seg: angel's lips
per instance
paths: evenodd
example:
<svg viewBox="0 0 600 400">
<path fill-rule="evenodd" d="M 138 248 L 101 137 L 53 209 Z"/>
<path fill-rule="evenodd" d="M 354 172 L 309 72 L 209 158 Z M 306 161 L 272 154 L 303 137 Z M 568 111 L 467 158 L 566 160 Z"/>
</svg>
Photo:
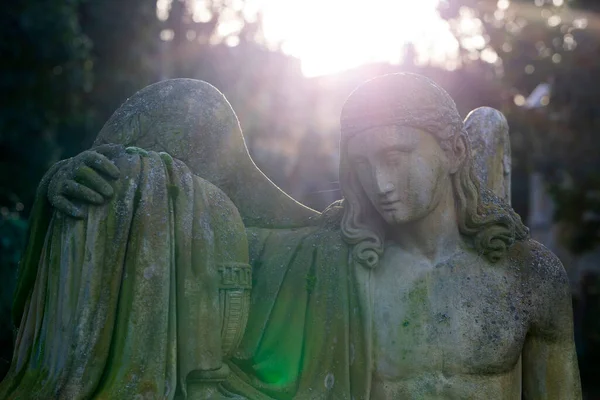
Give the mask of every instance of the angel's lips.
<svg viewBox="0 0 600 400">
<path fill-rule="evenodd" d="M 383 201 L 379 203 L 382 210 L 387 211 L 392 211 L 395 209 L 395 205 L 396 205 L 401 201 L 397 200 L 392 200 L 394 201 Z"/>
</svg>

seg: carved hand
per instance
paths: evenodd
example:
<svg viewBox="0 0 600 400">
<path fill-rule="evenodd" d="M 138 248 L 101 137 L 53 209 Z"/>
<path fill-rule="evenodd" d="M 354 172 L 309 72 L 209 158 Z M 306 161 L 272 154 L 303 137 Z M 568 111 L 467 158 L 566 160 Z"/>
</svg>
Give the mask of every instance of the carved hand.
<svg viewBox="0 0 600 400">
<path fill-rule="evenodd" d="M 85 213 L 76 203 L 101 205 L 113 195 L 113 189 L 110 182 L 119 178 L 119 169 L 107 158 L 123 147 L 116 145 L 103 145 L 83 152 L 72 158 L 55 173 L 48 186 L 48 199 L 52 206 L 69 216 L 79 219 L 85 217 Z"/>
</svg>

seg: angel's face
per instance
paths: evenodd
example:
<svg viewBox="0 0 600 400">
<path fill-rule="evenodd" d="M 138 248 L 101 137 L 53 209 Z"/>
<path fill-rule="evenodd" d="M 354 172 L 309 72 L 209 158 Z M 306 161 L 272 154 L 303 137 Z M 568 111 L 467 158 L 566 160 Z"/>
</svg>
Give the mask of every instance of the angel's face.
<svg viewBox="0 0 600 400">
<path fill-rule="evenodd" d="M 363 189 L 373 206 L 388 224 L 393 225 L 414 221 L 424 217 L 436 208 L 444 194 L 451 189 L 451 163 L 446 153 L 431 134 L 417 128 L 397 126 L 375 127 L 355 136 L 348 142 L 348 154 L 351 165 Z"/>
</svg>

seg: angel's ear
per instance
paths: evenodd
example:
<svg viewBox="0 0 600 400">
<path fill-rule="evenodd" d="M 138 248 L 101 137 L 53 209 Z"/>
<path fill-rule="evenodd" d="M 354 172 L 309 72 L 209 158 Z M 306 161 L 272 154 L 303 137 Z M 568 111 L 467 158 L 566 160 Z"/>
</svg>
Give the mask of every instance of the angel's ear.
<svg viewBox="0 0 600 400">
<path fill-rule="evenodd" d="M 456 173 L 464 162 L 467 154 L 467 148 L 466 137 L 463 133 L 459 133 L 454 137 L 452 145 L 452 158 L 451 162 L 450 173 Z"/>
</svg>

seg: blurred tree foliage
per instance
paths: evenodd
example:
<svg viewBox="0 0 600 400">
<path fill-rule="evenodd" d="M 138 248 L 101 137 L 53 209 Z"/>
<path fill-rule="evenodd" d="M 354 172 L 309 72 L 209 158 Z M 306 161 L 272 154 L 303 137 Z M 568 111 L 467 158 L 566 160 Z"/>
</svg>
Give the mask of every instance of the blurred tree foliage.
<svg viewBox="0 0 600 400">
<path fill-rule="evenodd" d="M 12 298 L 16 282 L 16 273 L 18 264 L 21 257 L 21 251 L 25 244 L 25 234 L 27 227 L 27 221 L 14 212 L 12 215 L 5 215 L 0 218 L 0 326 L 0 380 L 9 367 L 13 341 L 14 340 L 11 314 Z"/>
<path fill-rule="evenodd" d="M 62 157 L 61 144 L 71 141 L 73 136 L 85 131 L 86 114 L 82 99 L 91 88 L 91 43 L 81 30 L 78 13 L 80 1 L 76 0 L 57 1 L 53 0 L 23 0 L 3 4 L 0 20 L 0 53 L 2 57 L 0 79 L 0 133 L 0 207 L 20 210 L 31 204 L 37 182 L 50 164 Z"/>
<path fill-rule="evenodd" d="M 600 158 L 597 153 L 600 148 L 600 92 L 595 84 L 600 80 L 600 39 L 597 12 L 600 8 L 597 2 L 586 0 L 526 0 L 489 2 L 472 0 L 449 0 L 441 3 L 440 14 L 449 21 L 460 44 L 462 61 L 466 64 L 477 57 L 492 60 L 496 57 L 494 75 L 504 84 L 500 94 L 504 101 L 503 110 L 509 119 L 513 144 L 513 153 L 517 168 L 539 171 L 545 175 L 550 191 L 556 202 L 555 220 L 561 225 L 561 240 L 572 252 L 590 251 L 600 243 Z M 538 99 L 538 104 L 528 104 L 526 97 L 541 83 L 550 83 L 552 92 Z"/>
<path fill-rule="evenodd" d="M 71 140 L 65 147 L 65 154 L 71 156 L 90 146 L 96 134 L 112 113 L 130 96 L 142 88 L 157 81 L 160 69 L 159 60 L 159 38 L 160 24 L 156 17 L 156 0 L 106 0 L 100 1 L 84 0 L 78 10 L 78 16 L 83 32 L 92 44 L 90 54 L 93 83 L 84 98 L 89 124 L 84 131 L 80 132 L 80 140 Z"/>
<path fill-rule="evenodd" d="M 26 228 L 25 220 L 21 215 L 32 202 L 37 184 L 46 169 L 62 156 L 62 145 L 85 133 L 87 121 L 84 105 L 84 97 L 91 87 L 91 43 L 81 30 L 78 13 L 80 1 L 74 0 L 57 1 L 51 0 L 23 0 L 3 4 L 0 20 L 0 52 L 2 59 L 0 66 L 0 179 L 0 279 L 2 283 L 0 294 L 0 376 L 4 375 L 10 358 L 13 338 L 10 323 L 10 299 L 12 295 L 16 273 L 16 266 L 21 254 Z"/>
</svg>

